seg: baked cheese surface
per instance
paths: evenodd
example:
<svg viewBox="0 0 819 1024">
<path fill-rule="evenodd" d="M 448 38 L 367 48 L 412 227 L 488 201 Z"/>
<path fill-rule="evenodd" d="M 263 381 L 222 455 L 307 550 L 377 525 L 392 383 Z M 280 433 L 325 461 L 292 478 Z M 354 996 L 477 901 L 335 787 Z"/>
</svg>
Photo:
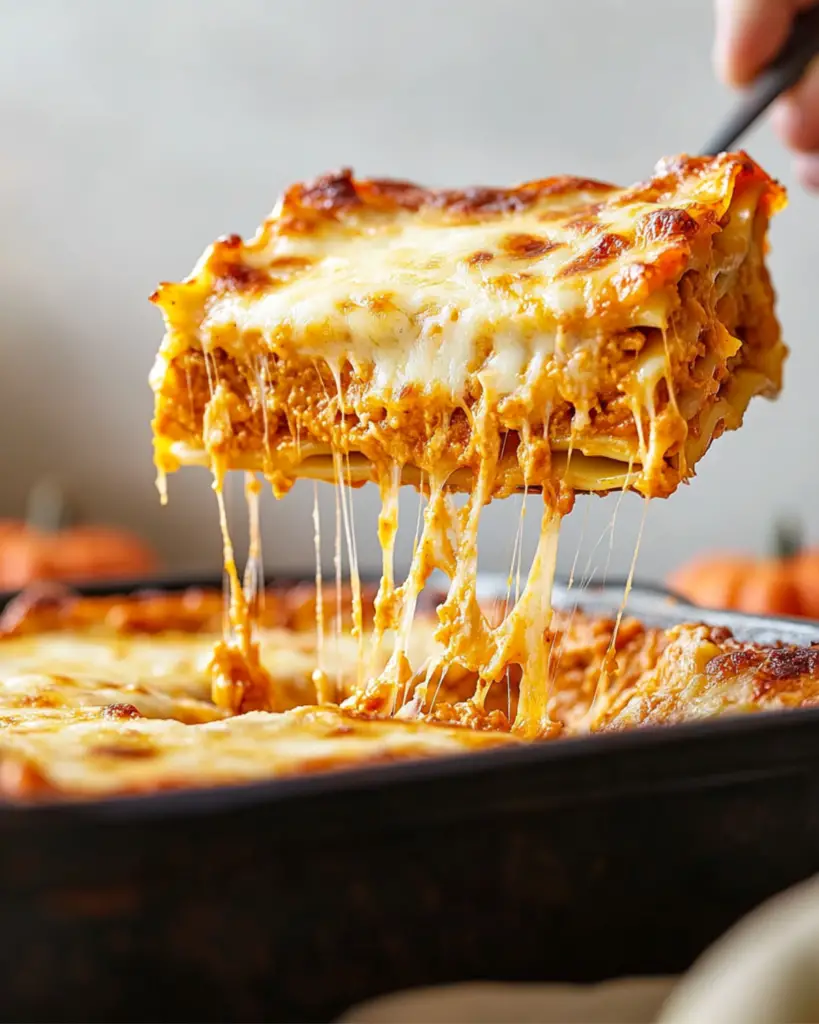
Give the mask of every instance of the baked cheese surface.
<svg viewBox="0 0 819 1024">
<path fill-rule="evenodd" d="M 190 726 L 175 721 L 132 718 L 126 713 L 90 716 L 84 711 L 74 720 L 49 715 L 0 731 L 0 786 L 10 795 L 34 797 L 56 792 L 77 797 L 132 794 L 180 788 L 227 784 L 321 772 L 417 758 L 443 756 L 510 745 L 517 742 L 507 734 L 424 723 L 356 718 L 335 708 L 305 707 L 282 713 L 252 712 L 222 721 Z"/>
<path fill-rule="evenodd" d="M 0 620 L 0 796 L 16 799 L 88 798 L 244 782 L 520 745 L 509 726 L 521 696 L 519 676 L 511 675 L 503 693 L 492 691 L 482 711 L 473 700 L 475 677 L 453 673 L 421 705 L 407 705 L 394 716 L 367 716 L 330 705 L 318 706 L 309 682 L 318 656 L 309 631 L 296 628 L 306 607 L 301 596 L 290 613 L 277 615 L 275 594 L 268 595 L 269 619 L 292 620 L 277 628 L 275 644 L 282 649 L 301 648 L 302 689 L 292 691 L 292 705 L 277 712 L 250 712 L 229 717 L 211 702 L 204 658 L 213 645 L 211 611 L 222 600 L 216 591 L 205 599 L 163 596 L 90 600 L 64 598 L 61 609 L 29 607 Z M 737 641 L 726 629 L 690 624 L 663 631 L 627 617 L 621 621 L 575 613 L 555 613 L 548 714 L 562 729 L 553 735 L 577 736 L 733 714 L 814 706 L 819 699 L 819 647 L 768 647 Z M 158 629 L 160 613 L 175 629 Z M 354 671 L 346 683 L 354 690 Z"/>
<path fill-rule="evenodd" d="M 390 390 L 436 382 L 455 396 L 464 394 L 469 375 L 479 368 L 502 395 L 515 389 L 534 356 L 548 356 L 601 328 L 664 327 L 680 301 L 675 288 L 683 269 L 709 264 L 713 236 L 721 238 L 714 269 L 720 293 L 727 292 L 747 252 L 757 205 L 774 209 L 782 203 L 781 192 L 747 158 L 727 157 L 663 163 L 649 182 L 627 189 L 571 177 L 552 178 L 511 188 L 434 191 L 390 181 L 355 181 L 349 171 L 289 190 L 257 235 L 246 244 L 234 237 L 215 243 L 184 285 L 162 285 L 157 295 L 171 327 L 164 356 L 190 343 L 184 332 L 192 328 L 204 349 L 219 347 L 243 359 L 255 337 L 260 352 L 294 344 L 306 355 L 373 372 L 372 387 Z M 733 202 L 738 202 L 729 232 L 719 223 Z"/>
</svg>

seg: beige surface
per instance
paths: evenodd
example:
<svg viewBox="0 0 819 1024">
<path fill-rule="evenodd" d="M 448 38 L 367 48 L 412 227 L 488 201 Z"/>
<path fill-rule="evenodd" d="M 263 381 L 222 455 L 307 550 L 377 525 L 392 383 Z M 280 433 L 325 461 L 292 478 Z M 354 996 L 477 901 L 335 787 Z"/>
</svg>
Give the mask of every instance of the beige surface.
<svg viewBox="0 0 819 1024">
<path fill-rule="evenodd" d="M 373 1001 L 355 1008 L 340 1019 L 340 1024 L 510 1024 L 612 1024 L 627 1021 L 631 1024 L 649 1024 L 654 1020 L 673 983 L 671 979 L 624 979 L 594 986 L 547 985 L 518 985 L 475 983 L 398 994 Z"/>
<path fill-rule="evenodd" d="M 769 901 L 730 931 L 703 956 L 678 986 L 659 1020 L 659 1024 L 813 1024 L 819 1020 L 819 881 L 817 877 Z"/>
</svg>

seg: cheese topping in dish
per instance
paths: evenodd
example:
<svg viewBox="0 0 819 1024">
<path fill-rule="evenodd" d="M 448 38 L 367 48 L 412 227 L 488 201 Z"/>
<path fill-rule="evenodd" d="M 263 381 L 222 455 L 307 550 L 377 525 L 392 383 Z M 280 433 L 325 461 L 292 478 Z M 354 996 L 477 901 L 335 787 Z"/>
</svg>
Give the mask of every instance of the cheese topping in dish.
<svg viewBox="0 0 819 1024">
<path fill-rule="evenodd" d="M 222 636 L 223 601 L 219 592 L 191 589 L 178 595 L 147 592 L 124 599 L 81 599 L 60 588 L 49 587 L 13 602 L 0 617 L 0 668 L 3 686 L 0 707 L 88 707 L 127 702 L 146 718 L 171 718 L 190 723 L 224 718 L 225 712 L 212 697 L 213 654 Z M 300 585 L 283 590 L 266 590 L 255 624 L 260 664 L 273 683 L 276 704 L 267 710 L 283 710 L 315 702 L 318 643 L 315 627 L 316 594 Z M 342 595 L 341 628 L 327 640 L 333 653 L 333 672 L 327 682 L 334 700 L 342 700 L 352 692 L 358 679 L 359 643 L 350 633 L 350 593 L 347 587 Z M 427 614 L 418 617 L 408 655 L 417 667 L 437 651 L 433 619 Z M 390 637 L 382 637 L 380 648 L 372 651 L 375 671 L 383 667 L 390 654 Z M 369 636 L 372 630 L 372 589 L 364 588 L 364 632 Z"/>
<path fill-rule="evenodd" d="M 56 789 L 77 796 L 99 796 L 242 782 L 357 767 L 413 758 L 442 756 L 512 744 L 515 740 L 507 734 L 392 720 L 357 718 L 334 708 L 305 707 L 283 713 L 250 712 L 226 720 L 191 726 L 176 722 L 129 718 L 125 722 L 108 719 L 55 723 L 52 729 L 42 720 L 34 728 L 7 729 L 0 739 L 4 759 L 0 766 L 0 789 L 16 784 L 20 795 L 31 797 Z"/>
<path fill-rule="evenodd" d="M 224 238 L 205 253 L 188 281 L 161 286 L 155 297 L 165 316 L 166 334 L 153 372 L 155 449 L 160 478 L 183 463 L 204 463 L 214 472 L 231 587 L 232 636 L 214 654 L 214 700 L 227 711 L 276 706 L 275 685 L 261 663 L 252 628 L 253 594 L 239 584 L 220 488 L 227 469 L 259 470 L 281 497 L 299 475 L 334 481 L 350 554 L 354 635 L 360 640 L 360 683 L 348 706 L 368 714 L 411 714 L 428 705 L 430 686 L 454 665 L 477 675 L 472 714 L 480 720 L 490 688 L 516 665 L 522 674 L 515 730 L 526 737 L 549 736 L 560 727 L 548 714 L 550 601 L 560 519 L 571 509 L 575 490 L 635 489 L 648 497 L 667 496 L 688 477 L 714 437 L 738 426 L 752 396 L 778 392 L 784 355 L 764 258 L 769 216 L 784 204 L 784 192 L 749 157 L 742 153 L 663 161 L 647 182 L 625 189 L 578 178 L 551 178 L 508 189 L 434 191 L 401 182 L 355 180 L 348 171 L 291 188 L 253 239 Z M 477 535 L 483 505 L 517 490 L 542 492 L 541 538 L 524 588 L 502 622 L 490 624 L 476 596 Z M 393 653 L 381 671 L 367 673 L 349 485 L 376 480 L 384 503 L 378 534 L 384 554 L 382 582 L 375 608 L 375 643 L 393 631 Z M 406 658 L 418 595 L 435 568 L 451 578 L 449 595 L 438 611 L 441 652 L 419 676 Z M 408 576 L 397 586 L 392 563 L 399 486 L 409 481 L 429 497 Z M 452 491 L 468 491 L 465 508 L 455 507 Z"/>
<path fill-rule="evenodd" d="M 0 618 L 0 795 L 13 798 L 89 797 L 241 782 L 481 750 L 517 742 L 508 730 L 521 696 L 519 674 L 509 674 L 508 689 L 492 688 L 482 716 L 472 700 L 475 676 L 451 672 L 442 683 L 441 698 L 422 707 L 424 721 L 371 717 L 332 706 L 312 707 L 317 698 L 311 682 L 319 654 L 311 626 L 316 602 L 297 590 L 267 592 L 260 626 L 261 660 L 275 678 L 288 651 L 291 686 L 281 690 L 282 709 L 227 716 L 211 701 L 207 661 L 217 636 L 221 594 L 193 590 L 177 595 L 146 594 L 123 598 L 81 599 L 64 592 L 46 602 L 19 602 Z M 667 631 L 648 628 L 633 619 L 613 620 L 557 610 L 553 622 L 548 713 L 566 735 L 573 736 L 736 713 L 815 705 L 819 699 L 819 647 L 765 647 L 739 642 L 725 629 L 687 624 Z M 346 632 L 350 644 L 342 692 L 355 691 L 357 644 Z M 414 632 L 431 640 L 433 620 L 422 611 Z M 349 607 L 349 589 L 341 595 Z"/>
</svg>

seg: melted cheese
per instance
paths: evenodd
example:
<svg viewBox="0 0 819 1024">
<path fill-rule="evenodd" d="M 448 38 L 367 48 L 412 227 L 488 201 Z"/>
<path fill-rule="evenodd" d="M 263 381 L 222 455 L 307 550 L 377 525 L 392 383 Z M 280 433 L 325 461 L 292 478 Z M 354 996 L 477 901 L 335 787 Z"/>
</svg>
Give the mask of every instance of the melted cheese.
<svg viewBox="0 0 819 1024">
<path fill-rule="evenodd" d="M 321 558 L 321 547 L 320 514 L 317 488 L 314 484 L 313 507 L 312 516 L 314 535 L 316 602 L 315 610 L 316 628 L 316 657 L 317 663 L 313 675 L 317 699 L 320 704 L 331 703 L 330 683 L 326 671 L 324 657 L 324 635 L 325 631 L 324 600 Z"/>
</svg>

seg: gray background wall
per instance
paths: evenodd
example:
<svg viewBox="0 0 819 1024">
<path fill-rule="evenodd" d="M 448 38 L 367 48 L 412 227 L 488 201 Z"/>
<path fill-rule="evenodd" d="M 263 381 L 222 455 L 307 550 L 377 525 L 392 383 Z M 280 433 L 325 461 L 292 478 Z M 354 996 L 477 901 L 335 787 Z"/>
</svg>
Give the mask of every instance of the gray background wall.
<svg viewBox="0 0 819 1024">
<path fill-rule="evenodd" d="M 0 515 L 20 514 L 29 485 L 44 472 L 59 470 L 88 514 L 143 530 L 175 568 L 216 567 L 219 551 L 214 502 L 204 472 L 190 471 L 171 480 L 171 505 L 160 509 L 152 483 L 147 376 L 161 332 L 160 317 L 146 300 L 158 280 L 184 276 L 207 243 L 223 232 L 250 233 L 289 181 L 348 163 L 364 174 L 410 176 L 431 184 L 501 183 L 571 171 L 625 182 L 645 176 L 661 154 L 698 148 L 731 102 L 711 74 L 711 0 L 527 0 L 220 0 L 0 0 L 0 291 Z M 653 579 L 703 547 L 737 545 L 762 549 L 776 515 L 796 510 L 819 541 L 819 466 L 814 443 L 819 425 L 819 350 L 815 338 L 819 204 L 793 183 L 787 156 L 765 127 L 747 139 L 749 151 L 793 189 L 791 207 L 775 226 L 773 263 L 785 331 L 792 348 L 785 394 L 778 404 L 756 403 L 741 432 L 716 443 L 691 487 L 649 508 L 638 573 Z M 280 503 L 264 504 L 267 564 L 289 571 L 312 566 L 311 486 L 306 484 Z M 560 557 L 565 570 L 584 535 L 584 555 L 600 540 L 596 561 L 607 561 L 614 498 L 580 504 L 565 528 Z M 520 502 L 490 507 L 482 541 L 482 564 L 493 569 L 507 566 Z M 620 504 L 610 555 L 611 571 L 626 571 L 642 512 L 641 500 L 629 495 Z M 378 565 L 374 537 L 376 495 L 367 491 L 355 497 L 359 556 L 364 568 Z M 405 519 L 414 519 L 416 498 L 406 495 Z M 321 498 L 329 534 L 332 494 Z M 527 517 L 530 539 L 538 516 L 535 507 Z"/>
</svg>

